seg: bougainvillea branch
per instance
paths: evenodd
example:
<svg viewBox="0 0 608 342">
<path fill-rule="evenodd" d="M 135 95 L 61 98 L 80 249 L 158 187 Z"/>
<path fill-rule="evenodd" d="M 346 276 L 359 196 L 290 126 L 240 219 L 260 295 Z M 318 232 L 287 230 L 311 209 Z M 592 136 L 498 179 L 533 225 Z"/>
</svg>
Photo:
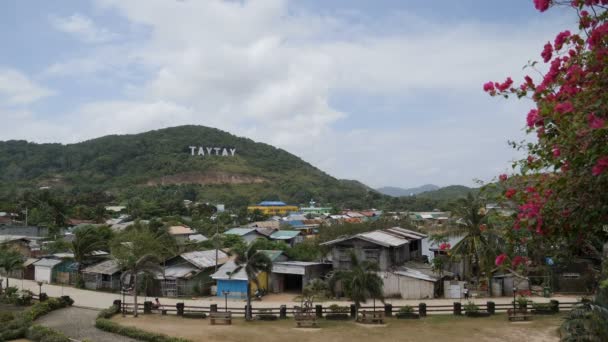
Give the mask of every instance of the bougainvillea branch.
<svg viewBox="0 0 608 342">
<path fill-rule="evenodd" d="M 492 96 L 531 98 L 535 105 L 526 114 L 526 131 L 534 137 L 534 141 L 517 147 L 527 149 L 528 156 L 516 164 L 514 176 L 503 175 L 499 177 L 505 200 L 511 201 L 517 205 L 517 214 L 512 228 L 517 231 L 524 230 L 531 234 L 533 239 L 549 239 L 558 240 L 574 248 L 584 248 L 586 242 L 599 238 L 606 239 L 608 220 L 608 0 L 579 0 L 567 1 L 533 0 L 534 7 L 542 13 L 556 6 L 568 6 L 577 16 L 580 32 L 562 31 L 540 49 L 540 62 L 529 63 L 532 68 L 538 63 L 547 63 L 548 70 L 538 79 L 527 75 L 518 86 L 509 76 L 503 81 L 489 81 L 483 85 L 483 90 Z M 511 258 L 518 265 L 528 262 L 523 256 Z M 496 264 L 502 263 L 508 258 L 505 254 L 496 260 Z"/>
</svg>

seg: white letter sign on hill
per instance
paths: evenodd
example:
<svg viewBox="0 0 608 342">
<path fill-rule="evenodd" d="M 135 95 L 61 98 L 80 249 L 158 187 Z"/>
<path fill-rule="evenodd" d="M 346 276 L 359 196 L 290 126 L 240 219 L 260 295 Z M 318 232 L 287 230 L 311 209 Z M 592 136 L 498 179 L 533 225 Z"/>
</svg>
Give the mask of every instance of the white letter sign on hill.
<svg viewBox="0 0 608 342">
<path fill-rule="evenodd" d="M 230 157 L 234 157 L 236 152 L 236 148 L 216 147 L 194 146 L 189 146 L 191 156 L 215 156 Z"/>
</svg>

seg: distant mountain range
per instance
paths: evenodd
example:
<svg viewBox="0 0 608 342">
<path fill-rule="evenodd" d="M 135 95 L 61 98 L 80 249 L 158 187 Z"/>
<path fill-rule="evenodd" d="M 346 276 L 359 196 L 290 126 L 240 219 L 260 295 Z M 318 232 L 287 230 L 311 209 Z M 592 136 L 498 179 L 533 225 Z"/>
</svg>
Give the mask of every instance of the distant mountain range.
<svg viewBox="0 0 608 342">
<path fill-rule="evenodd" d="M 412 188 L 406 188 L 406 189 L 398 187 L 392 187 L 388 186 L 375 189 L 379 192 L 383 194 L 395 197 L 409 196 L 414 195 L 425 192 L 432 191 L 440 189 L 440 187 L 436 185 L 431 184 L 427 184 L 418 187 Z"/>
<path fill-rule="evenodd" d="M 447 200 L 452 200 L 457 198 L 464 197 L 469 193 L 475 193 L 480 190 L 476 188 L 472 188 L 460 185 L 454 185 L 443 187 L 435 186 L 437 185 L 428 184 L 419 187 L 406 189 L 395 187 L 384 187 L 376 189 L 379 192 L 383 194 L 395 197 L 415 196 L 421 198 L 433 199 L 438 201 Z"/>
</svg>

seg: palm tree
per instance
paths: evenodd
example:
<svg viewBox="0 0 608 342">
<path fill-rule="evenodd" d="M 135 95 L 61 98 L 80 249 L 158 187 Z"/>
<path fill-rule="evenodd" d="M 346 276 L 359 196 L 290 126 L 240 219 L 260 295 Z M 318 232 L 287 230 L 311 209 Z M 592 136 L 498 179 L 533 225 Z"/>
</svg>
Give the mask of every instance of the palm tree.
<svg viewBox="0 0 608 342">
<path fill-rule="evenodd" d="M 121 276 L 121 284 L 132 284 L 134 300 L 134 317 L 138 317 L 138 276 L 146 274 L 156 276 L 159 274 L 164 274 L 164 270 L 162 266 L 160 266 L 160 261 L 156 255 L 148 254 L 143 256 L 131 263 L 123 264 L 125 270 Z"/>
<path fill-rule="evenodd" d="M 498 252 L 501 239 L 500 235 L 490 228 L 488 224 L 488 216 L 485 212 L 485 204 L 479 197 L 475 197 L 469 193 L 466 198 L 458 199 L 452 213 L 458 220 L 454 228 L 450 230 L 449 235 L 456 236 L 462 236 L 463 238 L 451 248 L 450 253 L 452 257 L 458 257 L 469 258 L 472 260 L 474 276 L 479 280 L 482 269 L 489 275 L 494 264 L 494 260 Z"/>
<path fill-rule="evenodd" d="M 6 288 L 10 287 L 9 286 L 9 274 L 13 271 L 23 268 L 23 256 L 16 251 L 7 248 L 3 248 L 0 252 L 0 267 L 6 274 Z"/>
<path fill-rule="evenodd" d="M 344 270 L 336 271 L 329 279 L 329 287 L 333 292 L 338 281 L 341 283 L 345 293 L 355 304 L 355 316 L 357 316 L 361 303 L 366 303 L 368 299 L 378 299 L 384 302 L 383 291 L 383 279 L 377 274 L 380 271 L 378 263 L 366 260 L 361 262 L 353 251 L 351 254 L 351 265 L 350 270 Z"/>
<path fill-rule="evenodd" d="M 107 238 L 97 230 L 98 228 L 91 226 L 86 226 L 75 229 L 75 237 L 70 246 L 74 255 L 74 259 L 78 264 L 78 275 L 77 286 L 82 286 L 81 281 L 81 271 L 86 260 L 92 256 L 95 251 L 103 250 L 107 250 L 109 242 Z"/>
<path fill-rule="evenodd" d="M 127 284 L 132 285 L 134 300 L 134 316 L 138 317 L 138 305 L 137 301 L 138 287 L 138 279 L 140 275 L 149 274 L 156 276 L 159 274 L 164 274 L 164 269 L 160 266 L 161 258 L 167 257 L 169 252 L 166 246 L 166 242 L 164 238 L 147 228 L 142 226 L 136 229 L 129 229 L 122 232 L 113 239 L 111 245 L 111 253 L 121 267 L 124 272 L 121 278 L 122 285 Z"/>
<path fill-rule="evenodd" d="M 234 261 L 237 266 L 234 271 L 229 273 L 229 277 L 244 269 L 248 280 L 247 283 L 247 305 L 246 320 L 252 320 L 251 313 L 251 282 L 253 281 L 259 289 L 260 284 L 257 277 L 260 272 L 266 272 L 268 273 L 272 271 L 272 261 L 266 254 L 258 250 L 256 241 L 255 242 L 247 246 L 240 244 L 233 248 L 233 251 L 236 255 Z"/>
</svg>

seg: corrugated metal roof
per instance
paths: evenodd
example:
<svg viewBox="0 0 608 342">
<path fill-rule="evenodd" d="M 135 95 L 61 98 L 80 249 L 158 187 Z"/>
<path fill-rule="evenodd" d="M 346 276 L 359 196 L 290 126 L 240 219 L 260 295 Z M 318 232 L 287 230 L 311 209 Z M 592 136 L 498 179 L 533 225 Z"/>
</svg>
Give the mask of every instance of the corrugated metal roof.
<svg viewBox="0 0 608 342">
<path fill-rule="evenodd" d="M 362 233 L 347 237 L 337 239 L 320 244 L 323 245 L 329 245 L 348 240 L 357 238 L 377 244 L 386 247 L 398 247 L 406 244 L 414 240 L 420 240 L 426 237 L 427 235 L 398 227 L 391 228 Z"/>
<path fill-rule="evenodd" d="M 276 231 L 270 235 L 271 240 L 272 239 L 279 240 L 288 240 L 294 238 L 300 234 L 300 231 L 296 231 L 280 230 L 281 231 Z"/>
<path fill-rule="evenodd" d="M 285 222 L 293 227 L 300 227 L 305 226 L 304 222 L 301 220 L 294 220 L 290 221 L 287 221 Z"/>
<path fill-rule="evenodd" d="M 185 264 L 178 264 L 180 265 L 175 265 L 164 268 L 164 278 L 173 279 L 179 278 L 183 278 L 188 279 L 197 274 L 201 272 L 201 270 L 191 265 Z M 156 277 L 162 279 L 162 275 L 159 276 Z"/>
<path fill-rule="evenodd" d="M 286 203 L 285 203 L 281 201 L 263 201 L 259 203 L 259 206 L 286 206 Z"/>
<path fill-rule="evenodd" d="M 120 271 L 120 267 L 116 260 L 107 260 L 100 263 L 90 266 L 86 268 L 81 272 L 86 273 L 92 273 L 110 275 L 114 274 Z"/>
<path fill-rule="evenodd" d="M 195 266 L 202 269 L 212 267 L 214 267 L 216 262 L 216 250 L 208 250 L 206 251 L 195 251 L 181 254 L 180 257 L 189 262 Z M 224 264 L 228 259 L 228 255 L 222 251 L 218 249 L 218 264 Z"/>
<path fill-rule="evenodd" d="M 208 238 L 201 234 L 193 234 L 195 235 L 191 235 L 187 238 L 191 241 L 201 242 L 209 240 L 208 239 Z"/>
<path fill-rule="evenodd" d="M 187 226 L 180 225 L 178 226 L 170 226 L 168 230 L 170 235 L 191 235 L 196 234 L 196 232 Z"/>
<path fill-rule="evenodd" d="M 238 267 L 232 260 L 227 262 L 219 268 L 217 272 L 211 275 L 211 278 L 217 280 L 221 279 L 224 280 L 228 279 L 237 280 L 243 280 L 247 281 L 248 279 L 244 268 L 242 268 L 237 272 L 231 276 L 228 274 L 232 272 Z"/>
<path fill-rule="evenodd" d="M 223 233 L 226 234 L 230 234 L 234 235 L 243 236 L 255 231 L 255 228 L 233 228 Z"/>
<path fill-rule="evenodd" d="M 29 258 L 23 263 L 23 267 L 26 267 L 33 264 L 39 260 L 40 259 L 34 258 Z"/>
<path fill-rule="evenodd" d="M 61 261 L 63 260 L 54 259 L 50 259 L 44 258 L 32 263 L 35 265 L 33 266 L 49 267 L 53 267 L 63 262 Z"/>
</svg>

